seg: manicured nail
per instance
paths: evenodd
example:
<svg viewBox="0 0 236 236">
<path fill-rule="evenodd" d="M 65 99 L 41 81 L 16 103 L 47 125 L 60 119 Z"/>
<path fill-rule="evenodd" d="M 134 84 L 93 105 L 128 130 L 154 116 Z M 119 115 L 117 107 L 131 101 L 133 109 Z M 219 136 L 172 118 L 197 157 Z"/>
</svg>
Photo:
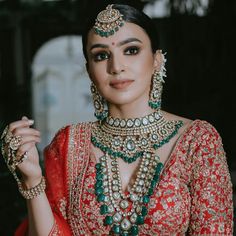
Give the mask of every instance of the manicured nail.
<svg viewBox="0 0 236 236">
<path fill-rule="evenodd" d="M 29 125 L 33 125 L 34 124 L 34 120 L 28 120 L 29 124 Z"/>
</svg>

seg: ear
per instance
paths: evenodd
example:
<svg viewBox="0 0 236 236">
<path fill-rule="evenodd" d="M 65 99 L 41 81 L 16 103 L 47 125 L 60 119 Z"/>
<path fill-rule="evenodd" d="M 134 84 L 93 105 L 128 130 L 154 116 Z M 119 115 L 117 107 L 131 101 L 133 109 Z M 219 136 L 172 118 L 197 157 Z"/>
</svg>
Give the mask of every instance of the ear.
<svg viewBox="0 0 236 236">
<path fill-rule="evenodd" d="M 162 50 L 157 50 L 154 55 L 154 70 L 160 71 L 158 70 L 160 70 L 163 63 L 164 63 L 163 58 Z"/>
</svg>

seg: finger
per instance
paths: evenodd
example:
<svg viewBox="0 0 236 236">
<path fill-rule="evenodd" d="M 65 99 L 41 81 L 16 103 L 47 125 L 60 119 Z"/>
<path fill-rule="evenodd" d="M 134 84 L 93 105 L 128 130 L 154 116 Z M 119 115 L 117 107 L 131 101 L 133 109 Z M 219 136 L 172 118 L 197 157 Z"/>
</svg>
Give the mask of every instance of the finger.
<svg viewBox="0 0 236 236">
<path fill-rule="evenodd" d="M 34 146 L 35 148 L 35 142 L 31 142 L 27 143 L 21 146 L 20 147 L 17 151 L 16 155 L 19 159 L 22 155 L 24 155 L 25 152 L 29 152 Z"/>
<path fill-rule="evenodd" d="M 15 129 L 12 133 L 13 133 L 13 135 L 21 136 L 25 136 L 28 135 L 40 137 L 40 132 L 37 130 L 32 128 L 28 128 L 22 127 L 24 128 L 19 128 Z"/>
<path fill-rule="evenodd" d="M 22 120 L 29 120 L 28 117 L 24 116 L 23 115 Z"/>
<path fill-rule="evenodd" d="M 21 142 L 21 146 L 26 144 L 29 143 L 34 142 L 35 143 L 39 143 L 41 141 L 40 137 L 34 136 L 26 136 L 22 138 Z"/>
<path fill-rule="evenodd" d="M 34 121 L 35 120 L 21 120 L 13 122 L 9 125 L 9 131 L 11 131 L 11 132 L 17 128 L 28 127 L 32 125 L 33 125 Z"/>
</svg>

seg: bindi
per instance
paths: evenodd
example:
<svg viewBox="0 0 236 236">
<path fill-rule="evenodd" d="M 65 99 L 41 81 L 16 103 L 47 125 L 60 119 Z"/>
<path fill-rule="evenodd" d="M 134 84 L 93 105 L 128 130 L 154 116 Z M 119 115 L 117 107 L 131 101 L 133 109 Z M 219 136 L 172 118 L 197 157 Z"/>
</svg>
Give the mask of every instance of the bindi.
<svg viewBox="0 0 236 236">
<path fill-rule="evenodd" d="M 112 42 L 112 45 L 115 45 L 115 42 Z"/>
</svg>

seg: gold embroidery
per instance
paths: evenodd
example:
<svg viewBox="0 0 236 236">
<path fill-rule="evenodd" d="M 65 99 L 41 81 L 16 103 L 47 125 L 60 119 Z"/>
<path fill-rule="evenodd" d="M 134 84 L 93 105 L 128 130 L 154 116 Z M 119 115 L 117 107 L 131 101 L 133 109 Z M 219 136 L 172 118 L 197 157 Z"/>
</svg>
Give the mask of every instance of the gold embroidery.
<svg viewBox="0 0 236 236">
<path fill-rule="evenodd" d="M 49 236 L 57 236 L 61 235 L 61 231 L 60 231 L 58 226 L 56 222 L 57 221 L 55 221 L 52 229 L 50 233 L 49 232 Z"/>
<path fill-rule="evenodd" d="M 183 235 L 187 234 L 194 235 L 231 235 L 232 225 L 230 221 L 232 217 L 232 186 L 225 157 L 220 139 L 214 139 L 214 134 L 211 127 L 203 123 L 199 124 L 197 122 L 194 127 L 179 144 L 175 150 L 160 179 L 159 186 L 149 204 L 149 214 L 144 225 L 140 227 L 140 235 Z M 107 228 L 103 226 L 103 217 L 99 212 L 99 206 L 97 203 L 91 186 L 94 184 L 94 163 L 89 159 L 90 147 L 90 124 L 73 125 L 70 130 L 70 140 L 69 144 L 67 168 L 68 178 L 68 221 L 74 235 L 107 235 Z M 204 214 L 207 214 L 215 220 L 207 220 Z M 210 232 L 216 232 L 218 233 L 206 234 Z M 217 149 L 217 153 L 211 152 Z M 220 213 L 219 209 L 225 210 Z M 213 141 L 209 141 L 213 136 Z M 204 126 L 200 128 L 199 125 Z"/>
<path fill-rule="evenodd" d="M 65 198 L 63 198 L 59 200 L 59 208 L 62 215 L 64 219 L 67 219 L 66 206 L 67 208 L 67 202 Z"/>
<path fill-rule="evenodd" d="M 89 155 L 91 127 L 90 123 L 81 123 L 77 125 L 73 125 L 70 130 L 68 160 L 68 172 L 69 202 L 68 219 L 72 230 L 74 235 L 78 236 L 79 235 L 90 235 L 89 231 L 86 226 L 86 222 L 85 222 L 81 213 L 81 205 L 82 187 L 86 170 L 88 166 L 89 159 Z"/>
</svg>

